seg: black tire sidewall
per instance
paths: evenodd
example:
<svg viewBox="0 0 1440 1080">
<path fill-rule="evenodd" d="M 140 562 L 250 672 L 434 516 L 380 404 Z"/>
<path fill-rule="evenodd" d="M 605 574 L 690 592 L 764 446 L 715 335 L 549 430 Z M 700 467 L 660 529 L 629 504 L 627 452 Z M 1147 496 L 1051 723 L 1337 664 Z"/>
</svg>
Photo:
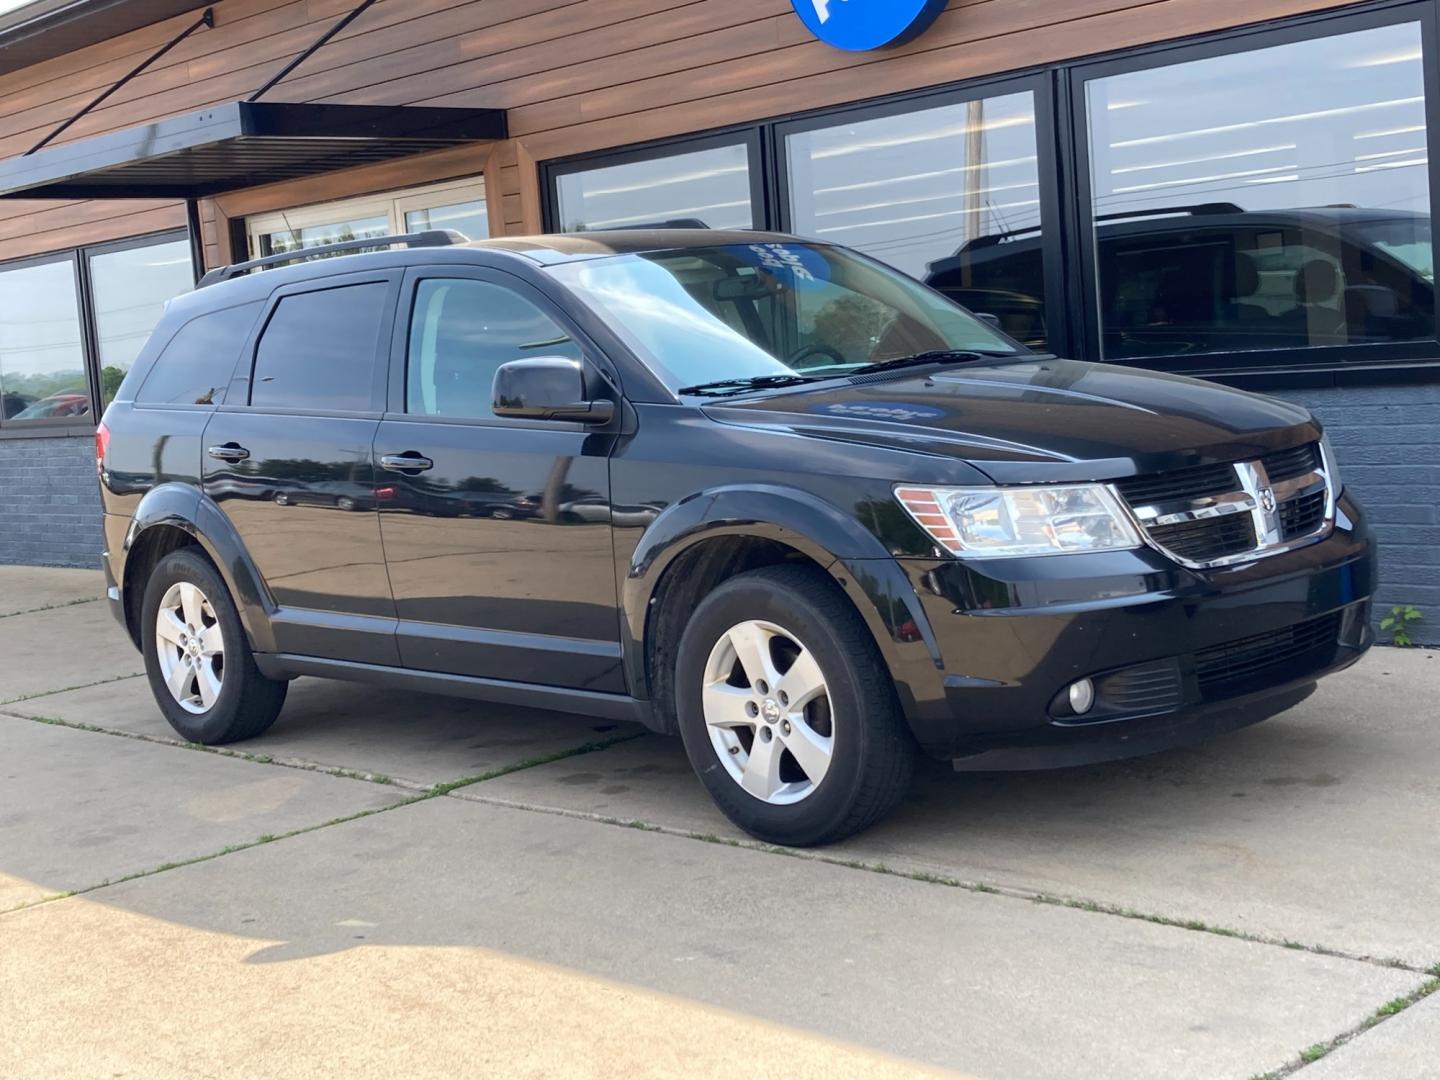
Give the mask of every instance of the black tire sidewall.
<svg viewBox="0 0 1440 1080">
<path fill-rule="evenodd" d="M 891 722 L 891 717 L 873 717 L 873 705 L 857 677 L 856 663 L 880 663 L 879 655 L 852 655 L 843 628 L 803 592 L 770 579 L 742 575 L 717 588 L 696 610 L 683 634 L 675 668 L 678 725 L 691 765 L 723 813 L 741 828 L 765 841 L 790 845 L 810 844 L 835 831 L 848 817 L 860 787 L 876 721 Z M 772 806 L 749 794 L 732 778 L 711 741 L 702 706 L 703 673 L 713 647 L 726 631 L 747 620 L 767 621 L 784 629 L 814 655 L 826 680 L 834 719 L 835 747 L 830 768 L 818 788 L 801 802 L 786 806 Z M 833 590 L 834 586 L 817 578 L 817 584 Z"/>
<path fill-rule="evenodd" d="M 207 560 L 191 551 L 179 551 L 165 557 L 156 567 L 147 584 L 142 606 L 141 627 L 146 672 L 155 698 L 172 727 L 188 741 L 209 745 L 225 742 L 233 728 L 242 702 L 248 656 L 248 641 L 236 608 L 223 581 Z M 169 588 L 180 582 L 189 582 L 198 587 L 208 599 L 220 625 L 225 653 L 225 672 L 220 693 L 214 706 L 204 714 L 193 714 L 184 709 L 171 695 L 160 668 L 156 643 L 156 618 L 160 604 Z"/>
</svg>

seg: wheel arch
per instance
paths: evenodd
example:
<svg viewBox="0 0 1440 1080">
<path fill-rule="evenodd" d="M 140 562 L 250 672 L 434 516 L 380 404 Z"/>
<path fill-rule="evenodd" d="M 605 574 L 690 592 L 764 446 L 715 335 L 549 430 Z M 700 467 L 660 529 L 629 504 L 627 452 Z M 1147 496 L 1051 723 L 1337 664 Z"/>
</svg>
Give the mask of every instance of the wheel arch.
<svg viewBox="0 0 1440 1080">
<path fill-rule="evenodd" d="M 789 562 L 811 564 L 824 571 L 849 600 L 866 625 L 886 661 L 907 716 L 922 682 L 938 681 L 941 663 L 938 645 L 910 581 L 881 542 L 850 514 L 808 492 L 771 485 L 714 488 L 669 506 L 646 530 L 630 561 L 622 588 L 622 629 L 628 681 L 635 696 L 650 699 L 657 731 L 675 732 L 673 685 L 670 680 L 679 637 L 689 612 L 718 584 L 750 569 Z"/>
<path fill-rule="evenodd" d="M 141 640 L 139 614 L 150 573 L 167 554 L 185 548 L 197 548 L 217 570 L 234 600 L 251 646 L 257 652 L 275 651 L 269 616 L 276 608 L 236 530 L 215 504 L 192 486 L 167 483 L 145 494 L 126 532 L 119 583 L 127 631 L 138 648 Z"/>
</svg>

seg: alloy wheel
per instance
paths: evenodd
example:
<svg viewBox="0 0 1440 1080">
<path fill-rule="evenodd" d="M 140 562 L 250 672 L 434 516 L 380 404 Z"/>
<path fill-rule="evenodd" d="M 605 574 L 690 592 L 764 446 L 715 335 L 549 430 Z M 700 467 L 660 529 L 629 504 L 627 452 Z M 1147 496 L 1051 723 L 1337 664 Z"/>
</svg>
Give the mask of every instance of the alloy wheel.
<svg viewBox="0 0 1440 1080">
<path fill-rule="evenodd" d="M 213 707 L 220 694 L 224 677 L 224 645 L 221 627 L 210 601 L 196 585 L 183 581 L 170 586 L 162 599 L 156 617 L 156 647 L 161 674 L 169 691 L 179 705 L 192 714 L 203 714 Z"/>
<path fill-rule="evenodd" d="M 730 777 L 750 795 L 770 805 L 793 805 L 811 796 L 826 776 L 833 758 L 835 734 L 828 687 L 817 660 L 793 633 L 773 623 L 754 620 L 735 625 L 715 643 L 706 665 L 702 695 L 704 717 L 712 745 Z"/>
</svg>

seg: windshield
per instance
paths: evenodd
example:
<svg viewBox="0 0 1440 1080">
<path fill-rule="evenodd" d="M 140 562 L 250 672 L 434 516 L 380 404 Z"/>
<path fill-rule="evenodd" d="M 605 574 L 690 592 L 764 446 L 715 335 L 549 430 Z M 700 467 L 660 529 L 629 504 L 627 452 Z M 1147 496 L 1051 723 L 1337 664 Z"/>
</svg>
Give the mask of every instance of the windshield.
<svg viewBox="0 0 1440 1080">
<path fill-rule="evenodd" d="M 674 390 L 733 380 L 839 376 L 878 363 L 933 352 L 972 352 L 1008 356 L 1018 353 L 1018 347 L 980 320 L 916 281 L 844 249 L 798 243 L 755 243 L 627 255 L 555 267 L 552 272 L 601 315 Z"/>
</svg>

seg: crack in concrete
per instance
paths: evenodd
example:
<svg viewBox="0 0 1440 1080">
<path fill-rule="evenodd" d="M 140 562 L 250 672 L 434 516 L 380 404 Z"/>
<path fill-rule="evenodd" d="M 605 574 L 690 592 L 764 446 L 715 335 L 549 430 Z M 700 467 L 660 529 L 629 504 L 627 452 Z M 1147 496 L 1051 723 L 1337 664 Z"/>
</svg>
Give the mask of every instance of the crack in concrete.
<svg viewBox="0 0 1440 1080">
<path fill-rule="evenodd" d="M 144 676 L 145 672 L 141 671 L 112 677 L 89 683 L 75 685 L 53 690 L 49 690 L 8 699 L 0 700 L 0 707 L 11 706 L 51 696 L 110 684 Z M 22 716 L 21 719 L 29 719 Z"/>
<path fill-rule="evenodd" d="M 0 613 L 0 619 L 10 618 L 39 613 L 65 609 L 71 607 L 100 602 L 104 600 L 104 596 L 84 599 L 79 599 L 12 612 Z"/>
</svg>

